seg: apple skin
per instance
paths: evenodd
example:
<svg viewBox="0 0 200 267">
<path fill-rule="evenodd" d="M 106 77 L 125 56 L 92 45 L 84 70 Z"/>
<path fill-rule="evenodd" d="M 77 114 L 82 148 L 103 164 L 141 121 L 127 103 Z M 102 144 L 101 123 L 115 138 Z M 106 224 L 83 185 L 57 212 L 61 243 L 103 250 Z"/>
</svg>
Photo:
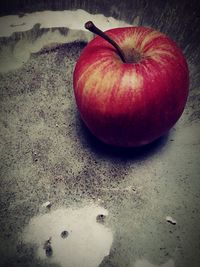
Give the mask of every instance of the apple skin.
<svg viewBox="0 0 200 267">
<path fill-rule="evenodd" d="M 78 109 L 83 120 L 92 133 L 99 139 L 105 143 L 116 146 L 125 147 L 137 147 L 150 143 L 164 134 L 177 122 L 183 112 L 187 100 L 189 85 L 189 73 L 187 63 L 181 50 L 174 41 L 165 35 L 150 28 L 141 26 L 139 27 L 129 27 L 112 29 L 105 32 L 108 35 L 119 45 L 129 60 L 136 54 L 141 56 L 140 62 L 132 63 L 123 63 L 114 47 L 102 38 L 98 36 L 88 43 L 82 52 L 76 64 L 73 77 L 74 93 Z"/>
</svg>

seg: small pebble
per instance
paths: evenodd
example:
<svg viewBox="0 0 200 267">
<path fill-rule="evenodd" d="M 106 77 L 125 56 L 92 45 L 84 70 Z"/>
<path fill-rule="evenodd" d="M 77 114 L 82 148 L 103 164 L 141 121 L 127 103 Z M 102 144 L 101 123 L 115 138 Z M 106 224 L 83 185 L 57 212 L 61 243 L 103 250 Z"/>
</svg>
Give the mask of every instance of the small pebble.
<svg viewBox="0 0 200 267">
<path fill-rule="evenodd" d="M 166 219 L 166 221 L 173 225 L 176 225 L 177 224 L 176 220 L 171 217 L 172 216 L 167 216 Z"/>
<path fill-rule="evenodd" d="M 44 203 L 43 202 L 42 207 L 51 208 L 51 204 L 52 205 L 50 201 L 48 201 Z"/>
<path fill-rule="evenodd" d="M 45 250 L 46 254 L 47 257 L 51 257 L 53 253 L 53 250 L 51 245 L 49 245 L 51 244 L 47 245 Z"/>
<path fill-rule="evenodd" d="M 96 221 L 100 223 L 104 223 L 105 219 L 106 216 L 102 214 L 99 214 L 98 216 L 97 214 Z"/>
<path fill-rule="evenodd" d="M 69 232 L 65 230 L 61 232 L 61 237 L 64 239 L 68 237 L 69 233 Z"/>
<path fill-rule="evenodd" d="M 43 248 L 45 251 L 47 257 L 48 257 L 52 256 L 53 252 L 53 250 L 51 244 L 51 236 L 49 239 L 45 241 Z"/>
</svg>

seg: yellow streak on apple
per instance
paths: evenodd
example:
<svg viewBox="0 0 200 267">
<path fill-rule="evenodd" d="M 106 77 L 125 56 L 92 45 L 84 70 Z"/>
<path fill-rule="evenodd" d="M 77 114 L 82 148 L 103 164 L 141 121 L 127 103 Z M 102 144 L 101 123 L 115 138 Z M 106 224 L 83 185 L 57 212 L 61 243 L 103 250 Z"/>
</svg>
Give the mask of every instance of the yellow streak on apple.
<svg viewBox="0 0 200 267">
<path fill-rule="evenodd" d="M 140 34 L 136 34 L 136 33 L 131 35 L 131 32 L 130 35 L 129 35 L 125 38 L 123 39 L 121 45 L 120 43 L 120 48 L 121 46 L 122 50 L 132 50 L 133 48 L 139 51 L 139 49 L 138 42 L 141 37 L 140 38 Z"/>
<path fill-rule="evenodd" d="M 139 92 L 143 85 L 143 77 L 135 72 L 135 70 L 132 70 L 128 72 L 125 72 L 121 80 L 119 91 L 118 93 L 119 95 L 124 93 L 124 88 L 127 88 L 129 91 L 131 87 L 134 91 L 134 93 Z"/>
<path fill-rule="evenodd" d="M 90 72 L 98 67 L 98 65 L 103 66 L 108 64 L 107 61 L 103 60 L 99 60 L 101 61 L 97 61 L 87 67 L 82 73 L 79 78 L 77 82 L 77 89 L 81 83 L 85 78 L 86 77 L 91 74 L 90 73 Z"/>
<path fill-rule="evenodd" d="M 163 43 L 160 44 L 156 47 L 150 48 L 144 53 L 145 46 L 153 40 L 159 37 L 165 36 L 161 33 L 156 31 L 152 31 L 154 32 L 148 33 L 144 38 L 144 34 L 142 34 L 135 32 L 134 34 L 130 32 L 130 36 L 127 36 L 124 40 L 120 45 L 123 49 L 124 51 L 133 50 L 133 48 L 137 51 L 142 54 L 146 57 L 150 57 L 160 63 L 163 63 L 163 56 L 167 56 L 175 58 L 176 56 L 169 50 L 171 50 L 171 46 L 167 45 L 169 44 Z M 140 39 L 143 39 L 142 43 L 140 44 Z"/>
<path fill-rule="evenodd" d="M 105 68 L 109 65 L 109 60 L 108 62 L 104 62 L 104 64 L 99 63 L 99 66 L 96 67 L 95 71 L 90 72 L 84 72 L 84 76 L 82 78 L 84 81 L 86 78 L 82 95 L 82 99 L 83 103 L 87 103 L 87 100 L 86 100 L 88 93 L 92 91 L 92 93 L 96 96 L 99 101 L 100 105 L 98 105 L 98 109 L 102 110 L 100 111 L 105 113 L 106 109 L 106 104 L 109 100 L 109 92 L 111 96 L 111 92 L 113 88 L 117 83 L 119 79 L 121 70 L 120 71 L 119 64 L 117 64 L 117 66 L 113 68 L 113 71 L 110 67 L 109 69 L 103 76 L 101 72 L 105 72 Z"/>
<path fill-rule="evenodd" d="M 160 63 L 164 63 L 163 60 L 163 56 L 168 56 L 172 58 L 176 58 L 176 56 L 173 52 L 169 51 L 171 50 L 171 46 L 167 45 L 169 44 L 162 44 L 158 44 L 160 45 L 155 48 L 151 48 L 147 50 L 149 51 L 146 51 L 145 56 L 150 57 Z"/>
<path fill-rule="evenodd" d="M 79 79 L 77 83 L 77 87 L 79 87 L 80 84 L 85 82 L 83 90 L 82 95 L 87 95 L 87 94 L 90 90 L 94 90 L 94 86 L 95 88 L 97 83 L 98 84 L 102 79 L 99 79 L 99 77 L 103 77 L 101 75 L 101 71 L 102 71 L 109 65 L 109 61 L 105 60 L 100 60 L 96 62 L 95 62 L 86 68 L 86 69 L 82 74 Z"/>
<path fill-rule="evenodd" d="M 132 32 L 131 30 L 126 37 L 127 38 L 125 38 L 118 40 L 119 44 L 120 45 L 122 49 L 132 50 L 133 48 L 137 51 L 141 53 L 142 53 L 146 45 L 154 39 L 163 35 L 162 33 L 155 31 L 148 33 L 145 37 L 144 33 L 140 33 L 136 31 Z M 141 42 L 142 39 L 142 44 Z"/>
<path fill-rule="evenodd" d="M 163 34 L 159 32 L 155 31 L 153 31 L 149 33 L 144 37 L 143 36 L 143 40 L 140 46 L 141 51 L 143 51 L 146 45 L 153 40 L 159 37 L 163 36 Z"/>
<path fill-rule="evenodd" d="M 99 101 L 99 105 L 95 106 L 103 113 L 106 112 L 106 108 L 109 106 L 108 104 L 112 95 L 112 90 L 116 90 L 115 93 L 115 100 L 120 99 L 126 93 L 125 90 L 130 90 L 130 87 L 134 92 L 133 97 L 136 92 L 139 92 L 139 89 L 142 88 L 143 82 L 143 77 L 136 73 L 134 69 L 129 69 L 124 72 L 122 77 L 122 64 L 118 60 L 111 65 L 110 60 L 102 62 L 95 63 L 89 66 L 84 72 L 79 79 L 77 85 L 82 87 L 81 82 L 85 83 L 83 87 L 82 98 L 82 103 L 87 104 L 87 97 L 88 93 L 92 92 L 96 97 Z M 107 71 L 104 70 L 107 68 Z"/>
</svg>

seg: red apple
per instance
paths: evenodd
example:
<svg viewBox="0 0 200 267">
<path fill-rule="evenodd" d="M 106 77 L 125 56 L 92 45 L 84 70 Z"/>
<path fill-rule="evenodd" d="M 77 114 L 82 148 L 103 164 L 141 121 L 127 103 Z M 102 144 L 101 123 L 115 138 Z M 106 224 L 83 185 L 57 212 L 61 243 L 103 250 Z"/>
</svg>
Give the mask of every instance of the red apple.
<svg viewBox="0 0 200 267">
<path fill-rule="evenodd" d="M 124 62 L 115 48 L 100 36 L 96 36 L 85 48 L 82 52 L 75 67 L 73 79 L 74 91 L 77 105 L 82 118 L 86 125 L 95 136 L 104 142 L 115 146 L 128 147 L 136 147 L 150 143 L 164 134 L 175 124 L 180 117 L 184 109 L 188 95 L 189 81 L 189 75 L 187 63 L 180 49 L 173 40 L 162 33 L 151 28 L 141 27 L 133 27 L 117 28 L 106 31 L 106 35 L 112 38 L 119 46 L 124 54 L 125 58 Z"/>
</svg>

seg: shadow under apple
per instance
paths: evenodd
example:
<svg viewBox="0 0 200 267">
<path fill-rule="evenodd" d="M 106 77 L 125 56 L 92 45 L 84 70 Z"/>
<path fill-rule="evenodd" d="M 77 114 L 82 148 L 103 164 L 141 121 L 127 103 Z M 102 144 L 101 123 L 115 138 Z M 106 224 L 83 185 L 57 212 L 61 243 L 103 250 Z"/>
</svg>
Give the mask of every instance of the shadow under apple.
<svg viewBox="0 0 200 267">
<path fill-rule="evenodd" d="M 141 160 L 151 156 L 156 153 L 158 153 L 165 147 L 169 140 L 170 132 L 167 132 L 167 133 L 151 143 L 140 147 L 133 148 L 129 148 L 117 147 L 110 145 L 106 144 L 101 141 L 91 133 L 81 118 L 79 114 L 78 113 L 76 117 L 77 123 L 77 130 L 78 136 L 79 136 L 83 146 L 87 146 L 93 153 L 98 154 L 105 157 L 113 158 L 119 158 L 122 160 Z"/>
</svg>

